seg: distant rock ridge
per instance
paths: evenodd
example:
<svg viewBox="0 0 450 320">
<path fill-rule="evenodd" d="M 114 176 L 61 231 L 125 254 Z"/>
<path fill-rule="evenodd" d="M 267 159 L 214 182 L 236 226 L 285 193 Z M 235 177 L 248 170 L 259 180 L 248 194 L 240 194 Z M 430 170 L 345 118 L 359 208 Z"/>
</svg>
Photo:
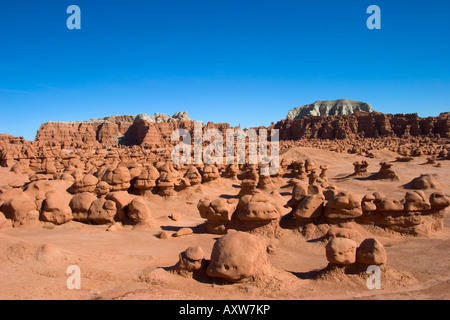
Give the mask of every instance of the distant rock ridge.
<svg viewBox="0 0 450 320">
<path fill-rule="evenodd" d="M 357 112 L 366 112 L 370 113 L 374 111 L 371 105 L 363 102 L 345 99 L 340 99 L 338 100 L 316 101 L 315 103 L 297 107 L 289 111 L 286 119 L 297 119 L 308 116 L 328 116 L 345 115 L 349 115 L 353 114 Z"/>
<path fill-rule="evenodd" d="M 177 112 L 172 116 L 168 116 L 164 114 L 160 113 L 156 113 L 152 116 L 148 116 L 147 114 L 140 114 L 136 116 L 126 115 L 115 115 L 109 116 L 102 118 L 94 118 L 89 120 L 81 121 L 70 121 L 66 122 L 62 121 L 49 121 L 50 124 L 55 123 L 80 124 L 86 124 L 109 123 L 128 123 L 132 124 L 135 120 L 143 120 L 154 123 L 168 122 L 179 121 L 186 121 L 190 119 L 187 112 Z"/>
<path fill-rule="evenodd" d="M 444 113 L 437 117 L 422 118 L 415 114 L 384 114 L 372 110 L 370 105 L 360 102 L 348 100 L 339 100 L 332 102 L 316 102 L 317 112 L 321 112 L 320 105 L 328 116 L 300 116 L 301 112 L 289 112 L 292 117 L 273 123 L 270 128 L 279 129 L 279 140 L 320 139 L 325 140 L 367 138 L 438 136 L 445 138 L 450 138 L 450 114 Z M 76 147 L 100 146 L 105 147 L 122 145 L 129 146 L 139 146 L 155 148 L 166 148 L 172 146 L 171 135 L 176 129 L 186 129 L 193 137 L 194 131 L 194 121 L 190 120 L 186 112 L 180 112 L 170 116 L 157 113 L 152 116 L 142 114 L 135 116 L 112 116 L 84 121 L 68 122 L 49 122 L 41 125 L 35 140 L 38 145 L 57 146 L 69 149 Z M 227 129 L 232 128 L 229 124 L 208 122 L 201 130 L 218 129 L 224 133 Z M 0 143 L 6 143 L 11 140 L 5 136 L 0 136 Z M 330 115 L 334 112 L 354 112 L 348 115 Z M 259 129 L 266 128 L 260 125 Z"/>
</svg>

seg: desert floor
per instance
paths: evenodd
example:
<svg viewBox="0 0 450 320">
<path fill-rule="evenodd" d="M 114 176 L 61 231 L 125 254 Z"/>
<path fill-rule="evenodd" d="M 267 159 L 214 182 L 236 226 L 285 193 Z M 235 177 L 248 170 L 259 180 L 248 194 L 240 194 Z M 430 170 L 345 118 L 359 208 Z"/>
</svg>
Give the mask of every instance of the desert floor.
<svg viewBox="0 0 450 320">
<path fill-rule="evenodd" d="M 358 275 L 331 274 L 318 278 L 313 275 L 328 265 L 325 253 L 325 242 L 318 239 L 306 237 L 294 229 L 279 228 L 276 236 L 265 237 L 267 245 L 272 244 L 276 252 L 267 256 L 274 269 L 272 277 L 251 282 L 228 284 L 201 277 L 194 278 L 182 277 L 167 270 L 178 261 L 178 254 L 193 245 L 201 245 L 208 259 L 215 241 L 220 236 L 205 233 L 202 226 L 205 221 L 198 215 L 197 201 L 206 195 L 237 195 L 239 188 L 237 181 L 222 178 L 202 185 L 202 193 L 193 194 L 183 193 L 166 199 L 155 195 L 150 197 L 154 222 L 151 227 L 135 228 L 128 226 L 113 232 L 106 232 L 106 225 L 88 225 L 73 221 L 60 226 L 41 226 L 0 230 L 0 299 L 282 299 L 450 299 L 450 214 L 445 215 L 444 229 L 425 237 L 404 236 L 354 224 L 362 239 L 374 236 L 386 247 L 389 271 L 381 275 L 381 290 L 371 290 L 367 288 L 365 278 Z M 448 195 L 450 183 L 450 161 L 442 161 L 442 167 L 438 168 L 426 163 L 426 156 L 419 157 L 408 163 L 394 163 L 394 168 L 400 176 L 400 181 L 340 179 L 353 172 L 353 161 L 368 160 L 370 173 L 378 171 L 380 161 L 393 161 L 399 155 L 385 150 L 374 151 L 375 158 L 371 159 L 349 154 L 342 154 L 310 148 L 295 148 L 281 154 L 288 159 L 310 158 L 318 165 L 325 164 L 329 167 L 328 174 L 329 183 L 362 196 L 378 191 L 398 200 L 402 199 L 407 190 L 402 186 L 423 173 L 435 174 L 443 192 Z M 66 270 L 69 265 L 78 265 L 81 271 L 81 290 L 69 290 L 66 285 L 67 277 Z M 195 231 L 192 235 L 159 239 L 158 234 L 163 230 L 173 233 L 181 227 L 191 227 Z M 292 187 L 285 187 L 289 178 L 279 178 L 277 184 L 285 205 L 290 198 Z M 6 168 L 0 168 L 0 185 L 24 178 L 11 172 Z M 173 213 L 179 213 L 183 218 L 178 221 L 171 220 L 168 216 Z M 283 208 L 283 214 L 289 213 L 289 209 Z M 424 191 L 428 195 L 433 191 Z"/>
</svg>

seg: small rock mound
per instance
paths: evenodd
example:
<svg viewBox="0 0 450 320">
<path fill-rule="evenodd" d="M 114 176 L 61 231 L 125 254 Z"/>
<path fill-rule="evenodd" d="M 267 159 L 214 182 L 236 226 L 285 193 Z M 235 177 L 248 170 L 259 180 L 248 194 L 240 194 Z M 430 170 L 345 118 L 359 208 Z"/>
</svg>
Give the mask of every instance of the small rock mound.
<svg viewBox="0 0 450 320">
<path fill-rule="evenodd" d="M 420 190 L 437 189 L 438 187 L 438 183 L 434 177 L 430 174 L 421 174 L 420 176 L 415 178 L 409 183 L 405 186 L 408 188 Z"/>
</svg>

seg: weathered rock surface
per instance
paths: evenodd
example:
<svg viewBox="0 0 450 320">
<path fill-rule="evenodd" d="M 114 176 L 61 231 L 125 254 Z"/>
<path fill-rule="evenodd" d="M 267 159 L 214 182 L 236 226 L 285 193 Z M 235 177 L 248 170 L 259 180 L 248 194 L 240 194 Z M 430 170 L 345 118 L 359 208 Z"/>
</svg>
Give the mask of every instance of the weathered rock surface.
<svg viewBox="0 0 450 320">
<path fill-rule="evenodd" d="M 343 115 L 350 115 L 356 112 L 367 112 L 369 113 L 374 111 L 371 105 L 366 103 L 357 101 L 344 99 L 339 100 L 317 101 L 315 103 L 295 108 L 292 110 L 290 110 L 287 116 L 288 119 L 296 119 L 307 116 L 320 116 Z"/>
</svg>

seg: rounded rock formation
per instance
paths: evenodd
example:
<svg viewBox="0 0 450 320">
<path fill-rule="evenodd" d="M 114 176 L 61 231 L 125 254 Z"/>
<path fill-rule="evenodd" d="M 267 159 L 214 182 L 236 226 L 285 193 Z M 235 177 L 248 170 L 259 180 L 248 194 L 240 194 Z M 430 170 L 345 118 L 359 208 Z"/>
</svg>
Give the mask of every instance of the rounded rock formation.
<svg viewBox="0 0 450 320">
<path fill-rule="evenodd" d="M 271 273 L 271 267 L 267 259 L 265 240 L 260 237 L 243 232 L 238 232 L 228 233 L 216 241 L 211 254 L 211 260 L 207 268 L 207 275 L 211 277 L 219 277 L 232 282 L 236 282 L 246 278 L 262 275 L 267 275 Z"/>
</svg>

